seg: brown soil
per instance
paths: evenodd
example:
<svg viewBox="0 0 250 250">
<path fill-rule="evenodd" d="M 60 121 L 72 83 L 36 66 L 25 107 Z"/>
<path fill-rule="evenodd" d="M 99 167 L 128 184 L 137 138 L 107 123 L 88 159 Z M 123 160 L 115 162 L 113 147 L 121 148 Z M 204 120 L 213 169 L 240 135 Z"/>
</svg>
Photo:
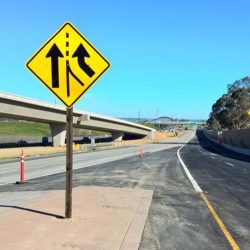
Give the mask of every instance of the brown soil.
<svg viewBox="0 0 250 250">
<path fill-rule="evenodd" d="M 20 147 L 18 148 L 8 148 L 0 149 L 0 159 L 13 158 L 21 157 L 20 156 L 23 149 L 24 156 L 30 156 L 41 155 L 58 153 L 65 152 L 66 148 L 64 147 L 23 147 L 25 148 Z"/>
<path fill-rule="evenodd" d="M 114 143 L 115 146 L 119 146 L 134 145 L 139 145 L 149 143 L 155 142 L 162 141 L 169 139 L 176 136 L 181 136 L 187 131 L 185 130 L 181 130 L 180 132 L 179 130 L 177 134 L 173 132 L 161 132 L 157 131 L 154 139 L 148 139 L 132 140 L 117 142 Z"/>
</svg>

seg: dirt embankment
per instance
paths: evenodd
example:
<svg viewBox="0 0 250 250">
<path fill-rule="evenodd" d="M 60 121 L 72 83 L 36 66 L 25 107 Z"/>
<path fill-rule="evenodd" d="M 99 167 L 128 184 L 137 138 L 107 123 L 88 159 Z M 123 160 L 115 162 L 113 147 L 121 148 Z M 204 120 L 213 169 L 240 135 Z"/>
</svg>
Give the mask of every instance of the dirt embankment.
<svg viewBox="0 0 250 250">
<path fill-rule="evenodd" d="M 6 148 L 0 149 L 0 159 L 17 158 L 19 158 L 21 154 L 22 150 L 23 150 L 25 156 L 34 156 L 47 155 L 59 153 L 65 153 L 66 151 L 66 147 L 27 147 L 21 148 L 23 147 L 19 147 L 17 148 Z M 183 130 L 176 133 L 170 133 L 156 132 L 156 136 L 155 139 L 149 139 L 131 140 L 127 141 L 115 142 L 112 145 L 112 147 L 120 147 L 127 146 L 138 145 L 155 142 L 162 141 L 169 139 L 176 136 L 180 136 L 184 134 L 187 130 Z M 74 145 L 74 151 L 81 151 L 81 147 L 78 146 L 80 145 Z M 82 151 L 86 151 L 86 148 L 85 150 Z"/>
<path fill-rule="evenodd" d="M 64 147 L 23 147 L 19 147 L 17 148 L 8 148 L 0 149 L 0 159 L 16 158 L 20 157 L 22 150 L 23 150 L 25 156 L 36 156 L 53 154 L 57 153 L 61 153 L 65 152 L 66 148 Z"/>
<path fill-rule="evenodd" d="M 149 138 L 137 140 L 132 140 L 117 142 L 114 143 L 115 146 L 119 146 L 134 145 L 139 145 L 147 143 L 157 142 L 166 140 L 172 138 L 172 137 L 181 136 L 186 132 L 186 130 L 182 130 L 175 133 L 176 132 L 161 132 L 157 131 L 154 139 L 147 139 Z"/>
</svg>

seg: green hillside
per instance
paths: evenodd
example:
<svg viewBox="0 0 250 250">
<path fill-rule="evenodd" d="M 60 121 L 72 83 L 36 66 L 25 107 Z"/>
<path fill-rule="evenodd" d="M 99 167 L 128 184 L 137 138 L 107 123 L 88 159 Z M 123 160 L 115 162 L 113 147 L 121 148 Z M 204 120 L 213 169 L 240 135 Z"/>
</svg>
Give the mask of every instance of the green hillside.
<svg viewBox="0 0 250 250">
<path fill-rule="evenodd" d="M 39 136 L 50 136 L 51 134 L 50 128 L 48 124 L 30 122 L 22 121 L 0 121 L 0 135 L 3 134 L 8 135 Z M 93 131 L 82 129 L 74 128 L 73 131 L 74 136 L 104 136 L 108 133 L 104 132 Z"/>
<path fill-rule="evenodd" d="M 0 122 L 0 134 L 14 135 L 18 135 L 37 136 L 46 136 L 50 134 L 50 129 L 48 124 L 37 123 L 20 121 L 10 121 L 6 122 Z"/>
</svg>

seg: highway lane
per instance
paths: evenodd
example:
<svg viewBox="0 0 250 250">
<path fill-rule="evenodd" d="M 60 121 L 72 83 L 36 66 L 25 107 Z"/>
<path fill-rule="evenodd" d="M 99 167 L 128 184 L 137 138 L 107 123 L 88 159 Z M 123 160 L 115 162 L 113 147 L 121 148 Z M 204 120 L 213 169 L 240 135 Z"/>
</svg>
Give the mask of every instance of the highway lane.
<svg viewBox="0 0 250 250">
<path fill-rule="evenodd" d="M 140 150 L 140 146 L 134 146 L 132 147 L 120 148 L 109 150 L 93 152 L 86 153 L 74 154 L 73 161 L 73 169 L 77 169 L 81 168 L 90 167 L 99 164 L 113 161 L 130 157 L 139 154 Z M 65 155 L 60 155 L 56 156 L 50 157 L 45 158 L 37 157 L 25 160 L 25 179 L 28 180 L 39 177 L 53 174 L 58 173 L 65 172 L 65 168 L 66 162 Z M 2 161 L 0 164 L 0 185 L 4 185 L 10 183 L 14 183 L 19 180 L 20 162 L 10 162 Z M 189 141 L 194 135 L 194 131 L 187 131 L 182 137 L 178 138 L 173 138 L 167 141 L 167 143 L 160 143 L 148 144 L 144 146 L 144 153 L 150 153 L 155 152 L 180 145 Z"/>
<path fill-rule="evenodd" d="M 223 249 L 230 249 L 225 239 L 217 230 L 217 226 L 211 219 L 210 214 L 204 203 L 195 191 L 184 173 L 177 156 L 178 143 L 175 142 L 169 143 L 163 144 L 156 145 L 166 147 L 164 150 L 146 154 L 141 158 L 135 155 L 128 158 L 110 162 L 86 168 L 74 170 L 73 175 L 73 183 L 74 187 L 81 185 L 113 187 L 140 188 L 154 190 L 153 198 L 140 246 L 139 250 L 171 249 L 186 250 L 201 249 L 210 249 L 214 250 Z M 12 184 L 0 186 L 0 194 L 1 198 L 0 209 L 4 209 L 14 205 L 23 206 L 19 205 L 31 194 L 33 196 L 44 193 L 47 191 L 52 192 L 65 189 L 65 173 L 60 173 L 30 180 L 24 185 L 16 185 Z M 24 202 L 23 207 L 29 207 Z M 22 196 L 22 200 L 16 197 Z M 172 146 L 168 149 L 167 150 L 167 146 Z"/>
<path fill-rule="evenodd" d="M 181 157 L 187 166 L 192 175 L 196 181 L 208 198 L 217 213 L 240 248 L 241 249 L 250 249 L 250 168 L 250 162 L 248 157 L 243 157 L 238 154 L 233 153 L 218 146 L 211 142 L 203 135 L 201 131 L 197 131 L 197 137 L 180 150 Z"/>
</svg>

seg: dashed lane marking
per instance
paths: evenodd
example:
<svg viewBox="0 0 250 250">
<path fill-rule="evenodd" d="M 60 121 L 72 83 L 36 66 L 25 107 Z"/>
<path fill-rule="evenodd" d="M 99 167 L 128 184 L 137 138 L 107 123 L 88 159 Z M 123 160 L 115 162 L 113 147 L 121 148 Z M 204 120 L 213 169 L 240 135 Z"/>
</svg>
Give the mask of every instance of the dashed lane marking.
<svg viewBox="0 0 250 250">
<path fill-rule="evenodd" d="M 226 162 L 225 163 L 230 166 L 235 166 L 233 164 Z"/>
</svg>

